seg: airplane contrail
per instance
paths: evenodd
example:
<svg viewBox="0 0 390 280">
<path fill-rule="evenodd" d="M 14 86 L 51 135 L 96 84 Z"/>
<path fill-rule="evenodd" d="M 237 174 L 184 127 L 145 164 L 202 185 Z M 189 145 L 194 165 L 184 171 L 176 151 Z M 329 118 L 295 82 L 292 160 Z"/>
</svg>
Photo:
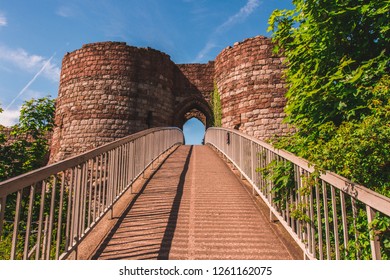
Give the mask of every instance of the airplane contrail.
<svg viewBox="0 0 390 280">
<path fill-rule="evenodd" d="M 56 51 L 49 59 L 35 75 L 26 85 L 18 94 L 4 110 L 5 111 L 7 111 L 20 96 L 30 87 L 32 83 L 36 80 L 49 64 L 56 54 Z"/>
</svg>

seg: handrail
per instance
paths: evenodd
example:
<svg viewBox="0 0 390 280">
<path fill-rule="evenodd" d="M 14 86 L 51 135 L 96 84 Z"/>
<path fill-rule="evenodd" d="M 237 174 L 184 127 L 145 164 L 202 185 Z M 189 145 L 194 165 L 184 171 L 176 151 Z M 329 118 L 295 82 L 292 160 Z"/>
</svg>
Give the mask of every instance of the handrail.
<svg viewBox="0 0 390 280">
<path fill-rule="evenodd" d="M 252 186 L 259 195 L 269 207 L 272 213 L 286 229 L 305 253 L 305 257 L 312 259 L 342 259 L 355 257 L 359 259 L 359 251 L 351 255 L 350 242 L 359 238 L 360 231 L 356 229 L 356 222 L 359 212 L 366 211 L 367 224 L 371 223 L 377 215 L 384 217 L 390 217 L 390 198 L 384 196 L 329 171 L 321 172 L 318 177 L 310 181 L 310 175 L 315 171 L 314 166 L 307 161 L 281 149 L 277 149 L 265 142 L 235 130 L 223 128 L 210 128 L 206 131 L 205 143 L 213 146 L 231 161 Z M 293 165 L 291 177 L 295 187 L 284 191 L 287 196 L 280 202 L 275 201 L 275 193 L 272 180 L 258 171 L 265 170 L 272 161 L 277 162 L 289 163 Z M 381 259 L 381 244 L 378 237 L 371 228 L 366 228 L 366 235 L 371 236 L 370 245 L 372 259 Z M 296 217 L 297 209 L 305 218 Z"/>
<path fill-rule="evenodd" d="M 166 128 L 152 128 L 123 138 L 81 154 L 10 179 L 0 183 L 0 243 L 0 249 L 9 251 L 0 252 L 0 259 L 63 259 L 76 249 L 80 242 L 92 228 L 112 207 L 119 198 L 148 167 L 165 152 L 177 144 L 183 144 L 184 140 L 183 132 L 177 128 L 170 127 Z"/>
</svg>

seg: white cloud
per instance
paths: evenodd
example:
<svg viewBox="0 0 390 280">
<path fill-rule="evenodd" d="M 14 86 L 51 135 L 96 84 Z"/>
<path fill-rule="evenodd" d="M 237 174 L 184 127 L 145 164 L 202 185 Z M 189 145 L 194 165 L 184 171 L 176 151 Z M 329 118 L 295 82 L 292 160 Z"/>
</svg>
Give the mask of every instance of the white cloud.
<svg viewBox="0 0 390 280">
<path fill-rule="evenodd" d="M 7 18 L 5 16 L 1 11 L 0 14 L 0 27 L 5 26 L 7 26 L 8 22 L 7 23 Z"/>
<path fill-rule="evenodd" d="M 255 10 L 262 2 L 259 0 L 248 0 L 246 4 L 235 14 L 231 16 L 224 22 L 217 27 L 212 34 L 209 40 L 204 47 L 198 54 L 196 58 L 196 62 L 202 60 L 212 49 L 218 45 L 216 38 L 220 35 L 226 32 L 230 29 L 235 25 L 245 20 L 248 16 L 252 14 Z"/>
<path fill-rule="evenodd" d="M 19 121 L 20 112 L 20 108 L 16 110 L 7 110 L 1 113 L 0 114 L 0 124 L 7 127 L 11 126 L 15 124 Z"/>
<path fill-rule="evenodd" d="M 48 94 L 47 92 L 43 92 L 30 89 L 29 89 L 27 90 L 26 90 L 24 94 L 25 98 L 23 99 L 28 100 L 29 100 L 33 98 L 36 99 L 49 95 Z"/>
<path fill-rule="evenodd" d="M 43 69 L 40 74 L 41 74 L 46 78 L 54 82 L 58 82 L 60 74 L 60 68 L 55 64 L 51 62 L 51 59 L 46 59 L 43 57 L 38 55 L 30 54 L 23 49 L 11 49 L 5 46 L 0 46 L 0 61 L 4 61 L 12 64 L 22 70 L 24 70 L 30 73 L 34 73 Z"/>
<path fill-rule="evenodd" d="M 62 17 L 67 18 L 74 17 L 76 14 L 76 12 L 74 8 L 69 6 L 61 6 L 57 9 L 56 14 Z"/>
</svg>

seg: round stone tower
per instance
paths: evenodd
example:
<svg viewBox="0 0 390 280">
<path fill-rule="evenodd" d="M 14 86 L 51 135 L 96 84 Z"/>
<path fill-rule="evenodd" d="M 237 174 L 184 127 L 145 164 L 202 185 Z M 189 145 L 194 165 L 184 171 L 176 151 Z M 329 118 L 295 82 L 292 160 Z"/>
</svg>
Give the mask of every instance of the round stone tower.
<svg viewBox="0 0 390 280">
<path fill-rule="evenodd" d="M 262 36 L 258 36 L 239 43 L 235 43 L 233 47 L 227 47 L 218 55 L 215 61 L 215 80 L 221 97 L 222 113 L 222 126 L 225 127 L 238 129 L 249 135 L 254 136 L 260 139 L 268 139 L 274 136 L 279 136 L 284 135 L 291 131 L 282 121 L 285 116 L 284 109 L 286 101 L 284 97 L 286 90 L 286 84 L 282 77 L 282 72 L 284 68 L 281 58 L 272 53 L 273 45 L 270 39 Z"/>
<path fill-rule="evenodd" d="M 112 141 L 130 134 L 150 127 L 171 125 L 175 98 L 172 93 L 173 81 L 173 76 L 175 65 L 167 54 L 148 48 L 138 48 L 129 46 L 124 43 L 112 42 L 86 44 L 80 49 L 67 54 L 63 58 L 59 90 L 56 106 L 55 126 L 51 149 L 51 162 L 57 161 Z"/>
</svg>

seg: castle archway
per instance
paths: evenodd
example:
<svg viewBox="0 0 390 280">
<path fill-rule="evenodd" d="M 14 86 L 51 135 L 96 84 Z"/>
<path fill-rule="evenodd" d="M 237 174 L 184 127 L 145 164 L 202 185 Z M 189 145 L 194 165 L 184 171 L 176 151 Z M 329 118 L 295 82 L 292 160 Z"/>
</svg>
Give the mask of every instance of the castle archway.
<svg viewBox="0 0 390 280">
<path fill-rule="evenodd" d="M 205 129 L 205 125 L 197 118 L 193 117 L 186 121 L 183 126 L 183 130 L 185 142 L 186 145 L 200 145 L 204 144 Z"/>
<path fill-rule="evenodd" d="M 195 118 L 202 122 L 206 129 L 212 125 L 212 112 L 210 107 L 206 101 L 199 98 L 191 97 L 181 102 L 176 106 L 174 122 L 174 125 L 182 129 L 184 124 L 190 119 Z"/>
</svg>

